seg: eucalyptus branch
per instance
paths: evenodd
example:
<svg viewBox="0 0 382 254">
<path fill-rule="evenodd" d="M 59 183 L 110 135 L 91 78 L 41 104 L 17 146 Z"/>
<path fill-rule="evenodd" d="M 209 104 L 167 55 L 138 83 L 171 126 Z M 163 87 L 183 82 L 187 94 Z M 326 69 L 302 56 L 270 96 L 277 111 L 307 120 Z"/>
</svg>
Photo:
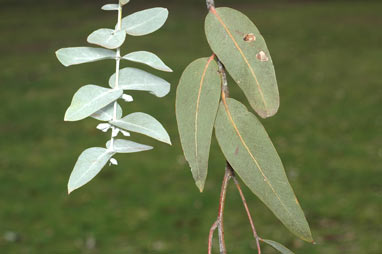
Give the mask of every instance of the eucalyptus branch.
<svg viewBox="0 0 382 254">
<path fill-rule="evenodd" d="M 133 97 L 123 93 L 128 90 L 146 91 L 158 97 L 163 97 L 170 92 L 170 84 L 166 81 L 143 70 L 128 67 L 120 69 L 121 60 L 126 60 L 141 63 L 162 71 L 173 72 L 156 54 L 145 51 L 131 52 L 125 56 L 121 56 L 121 47 L 125 42 L 127 35 L 134 36 L 142 36 L 154 32 L 163 26 L 168 16 L 168 10 L 160 7 L 153 8 L 137 12 L 122 18 L 122 9 L 130 0 L 119 0 L 117 4 L 106 4 L 101 9 L 107 11 L 117 11 L 117 23 L 114 29 L 102 28 L 95 31 L 88 36 L 87 42 L 101 47 L 75 47 L 59 49 L 56 53 L 57 57 L 64 66 L 68 66 L 108 59 L 116 60 L 115 72 L 109 79 L 109 88 L 93 85 L 87 85 L 80 88 L 73 97 L 72 102 L 65 114 L 65 121 L 78 121 L 90 117 L 102 121 L 96 128 L 104 132 L 111 131 L 111 136 L 105 147 L 95 147 L 89 148 L 82 152 L 78 159 L 70 176 L 68 187 L 68 194 L 91 181 L 106 165 L 118 165 L 117 161 L 113 156 L 119 153 L 132 153 L 145 151 L 153 149 L 153 147 L 122 139 L 116 139 L 120 132 L 125 137 L 130 137 L 130 131 L 148 136 L 165 143 L 171 144 L 170 138 L 167 132 L 158 120 L 148 114 L 136 112 L 123 117 L 122 107 L 117 102 L 121 99 L 126 102 L 133 102 Z"/>
<path fill-rule="evenodd" d="M 208 253 L 211 254 L 213 233 L 218 228 L 219 244 L 220 254 L 225 254 L 227 253 L 225 244 L 224 235 L 224 210 L 227 190 L 230 179 L 231 181 L 232 175 L 232 171 L 230 166 L 228 162 L 225 168 L 225 174 L 223 179 L 219 201 L 219 206 L 217 219 L 213 224 L 210 230 L 209 236 L 208 247 Z"/>
<path fill-rule="evenodd" d="M 213 54 L 211 58 L 200 58 L 191 63 L 184 71 L 177 89 L 176 110 L 179 131 L 184 154 L 191 168 L 192 175 L 199 190 L 203 192 L 208 170 L 208 162 L 213 128 L 219 145 L 226 159 L 226 167 L 219 202 L 219 210 L 217 219 L 210 228 L 208 240 L 208 253 L 211 254 L 213 234 L 217 228 L 219 235 L 219 246 L 221 254 L 226 254 L 223 217 L 226 193 L 229 180 L 233 178 L 247 214 L 259 254 L 261 254 L 260 241 L 270 245 L 284 254 L 292 253 L 280 244 L 273 241 L 259 238 L 245 198 L 235 174 L 241 177 L 243 181 L 270 209 L 288 229 L 302 239 L 311 242 L 313 241 L 308 223 L 289 183 L 282 163 L 269 137 L 261 123 L 242 103 L 230 97 L 226 70 L 242 90 L 253 110 L 262 118 L 267 118 L 276 114 L 279 106 L 279 95 L 273 63 L 264 39 L 254 24 L 242 13 L 233 9 L 225 7 L 216 8 L 214 0 L 206 0 L 206 5 L 209 12 L 205 20 L 205 33 Z"/>
</svg>

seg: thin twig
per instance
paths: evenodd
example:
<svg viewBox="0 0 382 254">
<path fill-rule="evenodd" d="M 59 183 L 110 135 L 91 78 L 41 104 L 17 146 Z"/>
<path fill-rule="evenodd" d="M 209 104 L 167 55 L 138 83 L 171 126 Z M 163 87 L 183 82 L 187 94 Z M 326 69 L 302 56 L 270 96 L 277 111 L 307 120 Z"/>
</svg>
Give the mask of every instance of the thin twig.
<svg viewBox="0 0 382 254">
<path fill-rule="evenodd" d="M 234 176 L 232 176 L 234 182 L 238 190 L 240 195 L 245 209 L 249 220 L 254 237 L 256 241 L 258 252 L 258 254 L 261 254 L 260 242 L 260 238 L 258 235 L 252 219 L 246 200 L 239 183 L 236 177 Z"/>
<path fill-rule="evenodd" d="M 215 231 L 218 225 L 218 221 L 216 220 L 212 226 L 211 226 L 209 234 L 208 243 L 208 254 L 211 254 L 212 252 L 211 253 L 212 249 L 212 243 L 214 231 Z"/>
<path fill-rule="evenodd" d="M 223 221 L 224 209 L 226 195 L 228 184 L 232 177 L 241 197 L 244 206 L 257 244 L 258 254 L 261 254 L 261 250 L 259 241 L 262 239 L 258 235 L 251 216 L 246 200 L 242 191 L 240 185 L 235 176 L 234 170 L 227 160 L 226 162 L 225 174 L 222 185 L 220 198 L 219 203 L 219 209 L 218 218 L 212 226 L 209 233 L 208 250 L 208 254 L 211 254 L 212 248 L 212 241 L 214 232 L 217 227 L 219 234 L 219 240 L 220 254 L 226 254 L 226 249 L 224 237 L 224 225 Z M 224 65 L 216 55 L 217 61 L 221 78 L 221 91 L 223 100 L 229 97 L 229 91 L 227 77 Z M 206 0 L 207 9 L 214 12 L 215 6 L 214 0 Z"/>
<path fill-rule="evenodd" d="M 229 164 L 227 162 L 227 165 L 225 169 L 225 173 L 221 189 L 220 199 L 219 203 L 218 220 L 217 218 L 218 224 L 219 241 L 220 253 L 222 254 L 226 254 L 226 249 L 224 237 L 224 212 L 225 202 L 228 184 L 231 178 L 231 172 L 229 168 Z"/>
</svg>

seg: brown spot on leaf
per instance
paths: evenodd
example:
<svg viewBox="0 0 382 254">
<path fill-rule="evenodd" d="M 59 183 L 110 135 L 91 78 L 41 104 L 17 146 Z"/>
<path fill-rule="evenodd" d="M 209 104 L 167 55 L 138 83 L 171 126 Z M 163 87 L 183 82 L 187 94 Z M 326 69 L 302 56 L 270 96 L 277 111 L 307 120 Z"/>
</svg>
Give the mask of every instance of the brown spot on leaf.
<svg viewBox="0 0 382 254">
<path fill-rule="evenodd" d="M 268 61 L 269 59 L 265 53 L 264 51 L 260 51 L 257 55 L 256 53 L 256 58 L 261 61 L 264 62 Z"/>
<path fill-rule="evenodd" d="M 239 147 L 236 147 L 235 152 L 234 154 L 237 155 L 239 150 Z"/>
<path fill-rule="evenodd" d="M 256 36 L 252 33 L 249 33 L 245 35 L 243 39 L 243 40 L 247 42 L 251 42 L 256 40 Z"/>
</svg>

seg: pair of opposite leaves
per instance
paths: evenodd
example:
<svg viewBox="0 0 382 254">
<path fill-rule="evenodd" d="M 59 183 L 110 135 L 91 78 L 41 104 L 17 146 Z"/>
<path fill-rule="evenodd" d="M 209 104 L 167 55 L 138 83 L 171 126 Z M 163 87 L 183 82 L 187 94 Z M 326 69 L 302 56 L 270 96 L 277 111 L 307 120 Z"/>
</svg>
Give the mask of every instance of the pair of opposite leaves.
<svg viewBox="0 0 382 254">
<path fill-rule="evenodd" d="M 214 55 L 209 58 L 202 58 L 193 62 L 187 67 L 182 75 L 177 91 L 176 102 L 176 113 L 182 146 L 197 186 L 203 190 L 207 174 L 209 153 L 213 129 L 215 126 L 215 134 L 221 149 L 227 160 L 246 185 L 261 199 L 289 230 L 302 239 L 311 242 L 313 241 L 309 227 L 303 212 L 288 181 L 283 165 L 267 133 L 261 123 L 254 114 L 250 113 L 244 105 L 233 99 L 221 95 L 221 77 Z M 209 45 L 235 81 L 243 91 L 253 109 L 263 118 L 272 116 L 277 112 L 279 105 L 279 94 L 273 64 L 265 42 L 255 25 L 243 14 L 235 10 L 223 7 L 216 9 L 212 8 L 205 21 L 205 31 Z"/>
</svg>

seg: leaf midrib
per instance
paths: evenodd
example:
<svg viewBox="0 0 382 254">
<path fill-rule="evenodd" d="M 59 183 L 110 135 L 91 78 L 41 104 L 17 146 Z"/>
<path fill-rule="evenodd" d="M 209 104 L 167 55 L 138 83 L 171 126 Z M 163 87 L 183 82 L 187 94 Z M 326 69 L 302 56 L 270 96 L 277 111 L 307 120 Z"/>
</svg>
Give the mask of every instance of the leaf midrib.
<svg viewBox="0 0 382 254">
<path fill-rule="evenodd" d="M 284 209 L 288 214 L 290 218 L 294 218 L 293 217 L 291 213 L 280 197 L 275 190 L 270 182 L 270 181 L 267 176 L 266 176 L 259 163 L 253 155 L 243 138 L 238 128 L 233 119 L 224 95 L 224 92 L 223 95 L 222 99 L 225 109 L 226 112 L 228 116 L 229 120 L 233 127 L 241 142 L 256 165 L 258 169 L 264 178 L 264 180 L 268 185 L 281 204 Z M 299 228 L 298 223 L 293 220 L 298 229 Z"/>
<path fill-rule="evenodd" d="M 209 66 L 212 60 L 214 59 L 215 55 L 213 54 L 208 60 L 203 72 L 199 86 L 197 101 L 196 105 L 195 118 L 195 127 L 194 125 L 195 131 L 194 139 L 195 145 L 195 158 L 198 175 L 198 177 L 200 177 L 201 169 L 200 171 L 199 161 L 197 160 L 198 156 L 198 144 L 197 140 L 198 132 L 198 123 L 199 113 L 199 109 L 201 94 L 202 89 L 204 84 L 204 80 Z"/>
</svg>

